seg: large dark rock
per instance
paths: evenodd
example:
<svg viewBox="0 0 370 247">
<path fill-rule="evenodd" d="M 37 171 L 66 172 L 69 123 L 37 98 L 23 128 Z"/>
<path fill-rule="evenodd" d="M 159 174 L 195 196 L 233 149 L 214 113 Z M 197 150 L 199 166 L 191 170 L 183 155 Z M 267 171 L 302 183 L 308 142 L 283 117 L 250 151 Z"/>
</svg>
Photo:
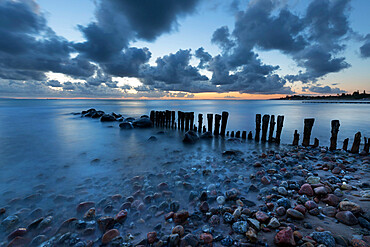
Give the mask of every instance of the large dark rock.
<svg viewBox="0 0 370 247">
<path fill-rule="evenodd" d="M 96 113 L 96 110 L 92 108 L 86 111 L 83 111 L 81 112 L 82 116 L 87 117 L 92 117 L 93 114 Z"/>
<path fill-rule="evenodd" d="M 116 121 L 116 119 L 113 115 L 109 114 L 104 114 L 100 119 L 101 122 L 111 122 Z"/>
<path fill-rule="evenodd" d="M 131 123 L 135 121 L 135 118 L 131 117 L 127 117 L 129 118 L 124 119 L 124 122 L 131 122 Z"/>
<path fill-rule="evenodd" d="M 200 138 L 205 139 L 212 138 L 213 136 L 211 132 L 210 131 L 206 131 L 208 132 L 203 133 Z"/>
<path fill-rule="evenodd" d="M 124 123 L 120 123 L 119 126 L 121 129 L 133 129 L 134 128 L 132 124 L 133 123 L 127 122 L 122 122 Z"/>
<path fill-rule="evenodd" d="M 193 144 L 198 141 L 199 138 L 197 134 L 195 133 L 197 132 L 192 131 L 188 131 L 187 133 L 186 131 L 183 141 L 185 143 Z"/>
<path fill-rule="evenodd" d="M 93 112 L 91 116 L 91 118 L 99 118 L 103 116 L 105 114 L 104 111 L 95 111 L 97 112 Z"/>
<path fill-rule="evenodd" d="M 152 127 L 152 123 L 150 119 L 148 118 L 140 118 L 140 119 L 133 121 L 133 126 L 136 128 L 150 128 Z"/>
</svg>

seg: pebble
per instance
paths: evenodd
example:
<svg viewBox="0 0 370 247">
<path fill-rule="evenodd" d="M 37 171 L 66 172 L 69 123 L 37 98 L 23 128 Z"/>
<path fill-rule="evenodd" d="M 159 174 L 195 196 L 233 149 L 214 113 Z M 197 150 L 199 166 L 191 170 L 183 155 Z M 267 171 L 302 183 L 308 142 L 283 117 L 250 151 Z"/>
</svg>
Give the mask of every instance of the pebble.
<svg viewBox="0 0 370 247">
<path fill-rule="evenodd" d="M 288 227 L 281 230 L 275 235 L 274 240 L 275 244 L 278 246 L 283 246 L 281 247 L 290 246 L 295 246 L 296 244 L 295 239 L 294 241 L 293 230 L 289 227 Z"/>
<path fill-rule="evenodd" d="M 317 242 L 321 244 L 323 244 L 328 247 L 336 247 L 336 243 L 334 238 L 331 233 L 332 232 L 326 231 L 322 232 L 313 232 L 311 235 L 313 239 Z"/>
<path fill-rule="evenodd" d="M 108 231 L 103 235 L 102 240 L 102 244 L 104 244 L 104 245 L 109 243 L 115 238 L 120 235 L 119 231 L 116 229 L 112 229 Z"/>
<path fill-rule="evenodd" d="M 341 222 L 345 224 L 350 226 L 358 224 L 358 220 L 351 211 L 340 211 L 335 215 L 336 219 L 337 219 Z"/>
<path fill-rule="evenodd" d="M 241 234 L 245 234 L 247 232 L 248 228 L 248 223 L 245 221 L 240 221 L 233 223 L 232 228 L 235 232 Z"/>
<path fill-rule="evenodd" d="M 291 209 L 291 208 L 287 210 L 287 215 L 292 218 L 295 219 L 299 220 L 303 220 L 304 219 L 304 215 L 300 212 L 294 209 Z"/>
</svg>

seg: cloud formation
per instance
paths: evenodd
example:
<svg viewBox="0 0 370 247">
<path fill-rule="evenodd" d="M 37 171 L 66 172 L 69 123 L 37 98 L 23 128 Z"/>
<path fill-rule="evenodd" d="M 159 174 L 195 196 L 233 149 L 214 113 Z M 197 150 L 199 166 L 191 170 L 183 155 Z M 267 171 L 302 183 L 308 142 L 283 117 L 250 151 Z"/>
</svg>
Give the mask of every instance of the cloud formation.
<svg viewBox="0 0 370 247">
<path fill-rule="evenodd" d="M 257 94 L 288 94 L 293 93 L 290 86 L 297 81 L 305 83 L 313 83 L 332 73 L 336 73 L 351 66 L 341 54 L 345 48 L 345 43 L 351 36 L 352 31 L 349 24 L 349 0 L 312 0 L 302 15 L 291 11 L 286 1 L 272 0 L 251 0 L 243 11 L 241 7 L 240 1 L 232 1 L 229 5 L 236 17 L 234 28 L 222 26 L 216 30 L 210 38 L 211 42 L 220 48 L 220 54 L 212 55 L 202 47 L 194 51 L 180 48 L 177 52 L 157 58 L 155 67 L 149 64 L 152 55 L 148 48 L 133 47 L 132 43 L 138 40 L 153 41 L 163 34 L 177 31 L 180 19 L 197 12 L 197 7 L 202 0 L 146 0 L 142 1 L 122 0 L 96 0 L 95 20 L 84 26 L 78 26 L 85 40 L 80 42 L 71 42 L 56 34 L 48 25 L 45 17 L 34 0 L 15 1 L 11 0 L 0 1 L 0 78 L 4 79 L 0 93 L 13 91 L 18 87 L 21 93 L 26 89 L 38 88 L 41 93 L 64 94 L 70 97 L 78 95 L 112 95 L 131 95 L 131 89 L 137 90 L 138 95 L 152 95 L 174 97 L 192 97 L 193 93 L 208 92 L 235 92 Z M 279 66 L 275 66 L 264 63 L 259 56 L 259 51 L 279 51 L 294 60 L 301 71 L 291 75 L 281 75 Z M 136 77 L 144 84 L 134 88 L 127 86 L 120 87 L 111 77 Z M 47 79 L 46 72 L 60 73 L 83 82 L 62 82 Z M 311 86 L 306 89 L 318 93 L 338 93 L 342 91 L 338 88 Z M 369 34 L 360 50 L 362 58 L 370 57 L 370 38 Z M 205 76 L 204 71 L 210 72 L 211 76 Z M 20 81 L 27 81 L 29 87 Z M 173 93 L 169 91 L 176 91 L 181 93 Z M 198 64 L 194 65 L 194 58 Z"/>
</svg>

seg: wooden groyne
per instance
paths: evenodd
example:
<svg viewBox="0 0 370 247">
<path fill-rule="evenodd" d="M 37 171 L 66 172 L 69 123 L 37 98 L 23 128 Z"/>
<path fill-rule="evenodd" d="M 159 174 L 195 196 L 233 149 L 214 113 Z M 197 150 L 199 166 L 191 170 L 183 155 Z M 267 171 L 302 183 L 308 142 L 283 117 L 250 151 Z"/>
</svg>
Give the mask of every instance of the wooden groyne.
<svg viewBox="0 0 370 247">
<path fill-rule="evenodd" d="M 153 126 L 167 128 L 177 129 L 181 131 L 195 131 L 201 135 L 207 132 L 207 136 L 221 137 L 240 138 L 246 140 L 265 143 L 266 142 L 279 144 L 281 141 L 281 136 L 284 124 L 284 116 L 280 115 L 276 116 L 267 114 L 264 115 L 256 114 L 255 119 L 255 126 L 254 137 L 252 131 L 242 130 L 227 130 L 227 125 L 229 117 L 229 113 L 225 111 L 220 114 L 215 114 L 209 113 L 205 114 L 206 118 L 200 112 L 197 116 L 197 125 L 195 124 L 194 112 L 186 112 L 178 111 L 176 120 L 176 112 L 167 110 L 165 111 L 151 111 L 150 116 Z M 357 132 L 354 138 L 351 147 L 348 151 L 349 137 L 343 141 L 342 150 L 354 153 L 368 154 L 370 146 L 370 138 L 364 137 L 364 147 L 362 151 L 360 150 L 361 142 L 361 133 Z M 315 118 L 306 118 L 303 122 L 303 136 L 301 145 L 305 147 L 319 147 L 319 139 L 314 136 L 313 143 L 311 143 L 311 136 L 315 121 Z M 338 136 L 340 125 L 339 120 L 331 120 L 331 133 L 329 150 L 334 151 L 338 149 Z M 299 146 L 300 136 L 298 130 L 294 130 L 292 146 Z"/>
</svg>

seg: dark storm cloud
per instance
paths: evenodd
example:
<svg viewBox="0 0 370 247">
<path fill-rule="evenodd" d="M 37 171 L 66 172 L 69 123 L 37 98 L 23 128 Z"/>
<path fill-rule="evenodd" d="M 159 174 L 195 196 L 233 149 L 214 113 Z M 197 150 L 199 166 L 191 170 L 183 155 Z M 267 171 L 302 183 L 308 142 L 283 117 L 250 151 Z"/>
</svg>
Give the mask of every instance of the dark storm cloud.
<svg viewBox="0 0 370 247">
<path fill-rule="evenodd" d="M 361 56 L 364 58 L 369 58 L 370 56 L 370 34 L 369 34 L 365 37 L 365 41 L 364 45 L 361 46 L 360 49 Z"/>
<path fill-rule="evenodd" d="M 96 67 L 86 60 L 80 57 L 70 58 L 71 47 L 68 41 L 61 37 L 56 35 L 46 24 L 46 20 L 42 14 L 38 13 L 38 6 L 32 0 L 20 1 L 11 1 L 8 0 L 0 2 L 0 77 L 6 79 L 29 80 L 41 80 L 45 79 L 44 73 L 49 71 L 66 74 L 75 77 L 82 77 L 91 76 Z"/>
<path fill-rule="evenodd" d="M 180 50 L 174 54 L 170 54 L 160 58 L 157 58 L 156 62 L 157 66 L 147 66 L 142 69 L 140 76 L 143 78 L 142 81 L 145 85 L 149 85 L 153 86 L 158 89 L 165 90 L 184 91 L 191 92 L 190 90 L 204 90 L 204 88 L 202 89 L 202 81 L 208 81 L 207 77 L 200 74 L 197 68 L 189 64 L 192 55 L 190 50 Z"/>
<path fill-rule="evenodd" d="M 336 87 L 334 88 L 333 88 L 329 86 L 311 86 L 307 88 L 309 91 L 322 94 L 337 94 L 346 93 L 346 91 L 342 90 L 341 89 Z"/>
<path fill-rule="evenodd" d="M 195 57 L 197 57 L 200 61 L 197 67 L 201 69 L 204 69 L 206 64 L 212 59 L 212 57 L 208 52 L 204 51 L 204 48 L 202 47 L 200 48 L 198 48 L 195 52 Z"/>
<path fill-rule="evenodd" d="M 55 80 L 50 80 L 46 82 L 47 87 L 48 86 L 55 87 L 62 87 L 62 85 L 59 81 Z"/>
<path fill-rule="evenodd" d="M 140 1 L 124 0 L 108 0 L 105 2 L 110 2 L 114 7 L 116 11 L 118 11 L 127 17 L 128 22 L 133 30 L 137 33 L 137 37 L 151 41 L 164 33 L 169 32 L 177 28 L 179 16 L 180 18 L 195 11 L 195 7 L 200 0 L 144 0 Z"/>
</svg>

